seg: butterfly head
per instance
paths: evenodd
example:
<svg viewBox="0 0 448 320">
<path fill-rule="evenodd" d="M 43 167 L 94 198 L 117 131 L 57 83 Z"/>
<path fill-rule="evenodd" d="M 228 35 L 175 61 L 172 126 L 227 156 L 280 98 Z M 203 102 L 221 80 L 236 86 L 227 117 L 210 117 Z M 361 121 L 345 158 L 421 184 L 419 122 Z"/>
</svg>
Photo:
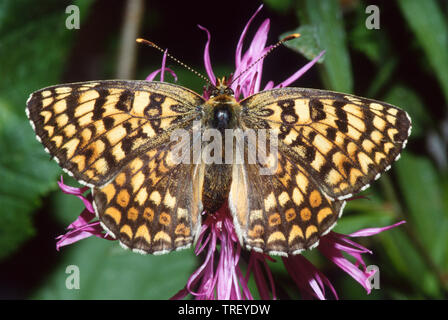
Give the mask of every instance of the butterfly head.
<svg viewBox="0 0 448 320">
<path fill-rule="evenodd" d="M 227 85 L 228 79 L 224 77 L 217 80 L 217 84 L 209 89 L 210 99 L 206 103 L 204 108 L 205 114 L 205 120 L 210 127 L 220 130 L 232 128 L 236 125 L 236 115 L 239 105 L 234 96 L 233 90 Z"/>
<path fill-rule="evenodd" d="M 209 88 L 208 90 L 210 98 L 214 98 L 219 96 L 222 95 L 230 96 L 234 97 L 234 92 L 228 85 L 229 81 L 230 80 L 225 77 L 221 78 L 217 78 L 217 83 L 216 85 Z"/>
</svg>

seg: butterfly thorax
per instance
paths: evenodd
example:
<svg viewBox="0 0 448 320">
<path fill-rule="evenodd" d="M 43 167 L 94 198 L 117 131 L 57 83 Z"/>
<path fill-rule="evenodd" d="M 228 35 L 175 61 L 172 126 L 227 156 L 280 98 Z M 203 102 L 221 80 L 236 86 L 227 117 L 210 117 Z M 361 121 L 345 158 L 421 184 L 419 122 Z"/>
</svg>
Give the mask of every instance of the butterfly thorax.
<svg viewBox="0 0 448 320">
<path fill-rule="evenodd" d="M 208 100 L 205 104 L 203 108 L 204 112 L 204 124 L 207 128 L 211 128 L 216 129 L 224 133 L 226 129 L 236 129 L 238 121 L 237 116 L 240 109 L 239 104 L 233 96 L 227 94 L 223 94 L 212 98 Z"/>
</svg>

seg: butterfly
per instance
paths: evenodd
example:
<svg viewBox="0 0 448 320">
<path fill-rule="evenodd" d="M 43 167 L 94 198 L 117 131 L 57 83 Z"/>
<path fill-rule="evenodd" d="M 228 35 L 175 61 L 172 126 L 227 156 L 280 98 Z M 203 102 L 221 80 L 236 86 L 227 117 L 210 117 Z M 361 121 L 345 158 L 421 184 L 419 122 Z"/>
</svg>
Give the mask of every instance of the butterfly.
<svg viewBox="0 0 448 320">
<path fill-rule="evenodd" d="M 411 119 L 405 111 L 386 103 L 347 94 L 322 90 L 290 87 L 259 92 L 240 101 L 236 100 L 225 80 L 218 81 L 209 99 L 178 85 L 163 82 L 107 80 L 56 85 L 31 93 L 26 111 L 38 140 L 65 171 L 82 184 L 92 189 L 95 212 L 105 230 L 120 241 L 123 246 L 141 253 L 161 254 L 189 247 L 197 238 L 201 225 L 202 213 L 212 214 L 227 202 L 240 243 L 244 248 L 273 255 L 294 255 L 316 246 L 321 238 L 334 227 L 343 210 L 346 199 L 365 189 L 397 160 L 410 135 Z M 202 161 L 176 161 L 176 149 L 180 147 L 170 136 L 179 129 L 189 133 L 194 131 L 236 129 L 267 130 L 278 137 L 276 153 L 266 154 L 268 160 L 275 156 L 275 171 L 271 175 L 260 174 L 270 161 L 243 161 L 239 163 L 206 163 Z M 190 148 L 195 139 L 193 133 L 182 147 Z M 193 151 L 187 151 L 185 157 L 191 156 Z"/>
</svg>

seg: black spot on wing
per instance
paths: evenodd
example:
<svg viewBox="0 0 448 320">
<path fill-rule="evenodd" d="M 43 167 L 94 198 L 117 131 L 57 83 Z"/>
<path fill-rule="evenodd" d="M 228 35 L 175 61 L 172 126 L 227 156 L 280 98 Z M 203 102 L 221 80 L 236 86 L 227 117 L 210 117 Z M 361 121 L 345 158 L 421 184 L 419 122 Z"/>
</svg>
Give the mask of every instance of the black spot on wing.
<svg viewBox="0 0 448 320">
<path fill-rule="evenodd" d="M 113 128 L 115 120 L 111 117 L 105 117 L 103 120 L 104 126 L 106 130 L 111 130 L 109 129 Z"/>
<path fill-rule="evenodd" d="M 326 130 L 326 136 L 329 140 L 334 141 L 335 141 L 336 137 L 337 130 L 336 129 L 332 127 L 328 127 Z"/>
<path fill-rule="evenodd" d="M 310 99 L 309 104 L 310 108 L 310 112 L 311 118 L 313 121 L 318 121 L 322 120 L 326 118 L 326 114 L 323 109 L 324 108 L 322 102 L 318 99 Z"/>
<path fill-rule="evenodd" d="M 346 133 L 348 132 L 348 126 L 347 117 L 347 113 L 342 109 L 336 109 L 336 115 L 338 119 L 338 120 L 335 121 L 338 128 L 341 132 Z"/>
<path fill-rule="evenodd" d="M 126 112 L 128 112 L 132 104 L 131 101 L 133 100 L 134 96 L 134 94 L 129 90 L 123 90 L 120 95 L 118 102 L 116 104 L 116 108 L 119 110 Z"/>
<path fill-rule="evenodd" d="M 105 112 L 104 105 L 105 104 L 107 99 L 106 98 L 109 94 L 108 90 L 103 89 L 99 89 L 101 90 L 98 90 L 100 96 L 95 100 L 93 111 L 92 121 L 100 120 L 101 119 L 104 112 Z"/>
</svg>

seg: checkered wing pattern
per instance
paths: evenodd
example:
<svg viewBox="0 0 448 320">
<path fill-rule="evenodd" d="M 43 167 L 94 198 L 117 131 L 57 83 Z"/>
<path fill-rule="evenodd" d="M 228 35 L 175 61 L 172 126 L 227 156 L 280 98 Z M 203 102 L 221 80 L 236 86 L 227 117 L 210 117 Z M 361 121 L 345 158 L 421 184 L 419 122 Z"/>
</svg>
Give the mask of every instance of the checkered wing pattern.
<svg viewBox="0 0 448 320">
<path fill-rule="evenodd" d="M 341 213 L 346 199 L 363 190 L 389 168 L 392 162 L 398 158 L 410 134 L 411 122 L 406 112 L 394 106 L 385 103 L 345 94 L 319 90 L 296 88 L 284 88 L 262 92 L 241 101 L 242 110 L 241 121 L 243 127 L 254 129 L 269 129 L 274 134 L 278 135 L 277 167 L 273 174 L 264 176 L 259 174 L 262 164 L 250 164 L 234 166 L 233 179 L 229 200 L 240 239 L 247 246 L 259 251 L 275 254 L 294 254 L 317 245 L 318 239 L 333 227 Z"/>
<path fill-rule="evenodd" d="M 160 253 L 188 246 L 194 237 L 198 224 L 200 204 L 193 185 L 200 177 L 194 165 L 183 165 L 174 160 L 170 134 L 177 129 L 192 130 L 193 122 L 198 116 L 197 106 L 205 103 L 202 97 L 187 89 L 167 83 L 140 81 L 116 81 L 112 80 L 58 85 L 40 90 L 32 94 L 27 103 L 27 114 L 40 142 L 61 167 L 80 182 L 93 188 L 96 211 L 104 227 L 108 230 L 126 246 L 141 252 Z"/>
</svg>

